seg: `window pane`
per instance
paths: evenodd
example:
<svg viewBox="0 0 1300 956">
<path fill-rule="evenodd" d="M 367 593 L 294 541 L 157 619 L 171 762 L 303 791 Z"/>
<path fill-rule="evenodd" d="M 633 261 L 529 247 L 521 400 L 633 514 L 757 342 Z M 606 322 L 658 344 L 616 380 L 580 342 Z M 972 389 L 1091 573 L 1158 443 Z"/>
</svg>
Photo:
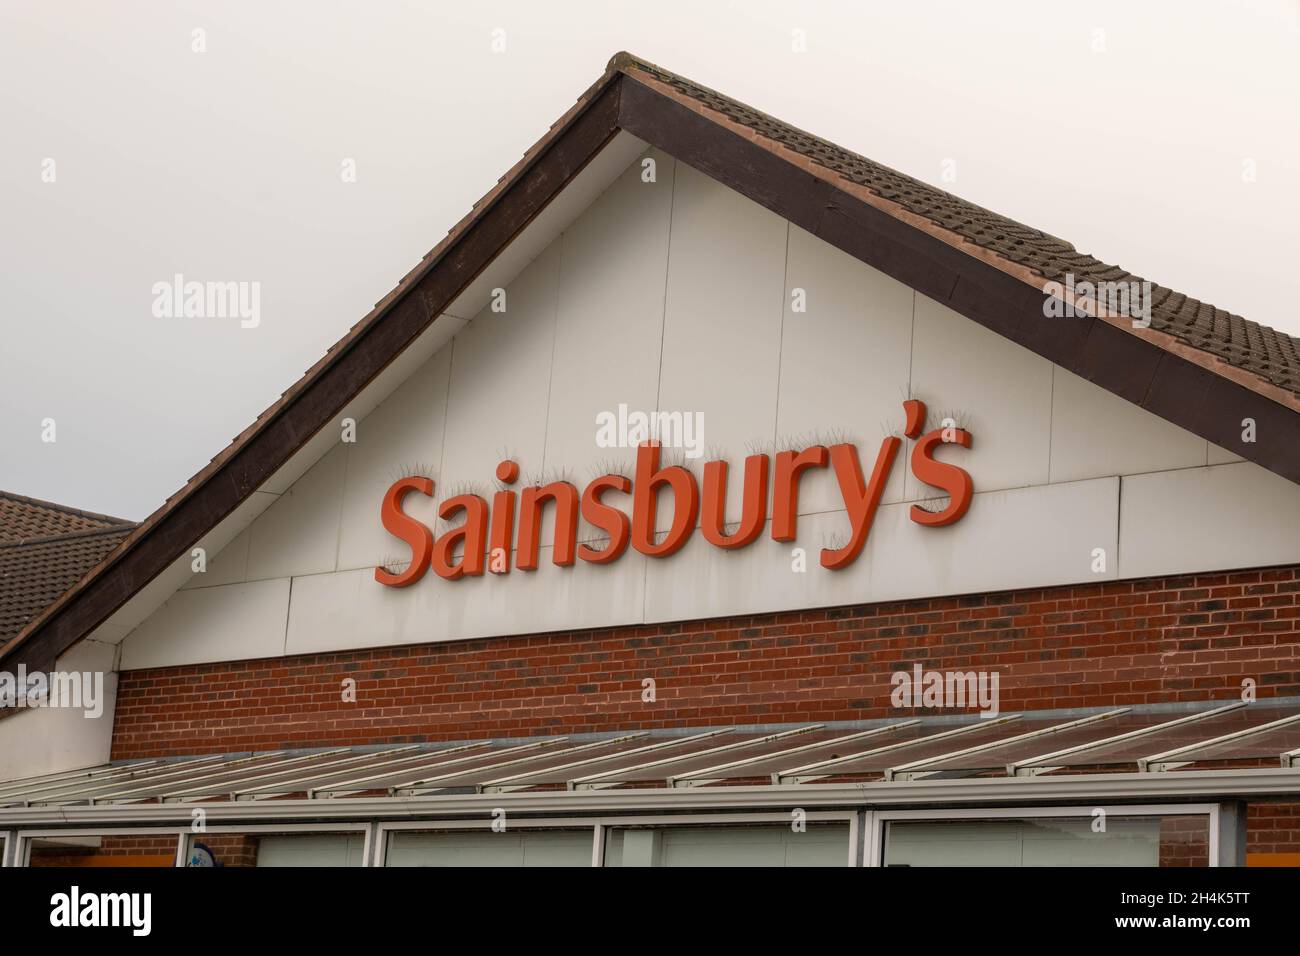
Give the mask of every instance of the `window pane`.
<svg viewBox="0 0 1300 956">
<path fill-rule="evenodd" d="M 1120 816 L 931 821 L 891 821 L 887 823 L 884 862 L 885 866 L 1208 866 L 1209 820 L 1207 815 L 1179 816 Z"/>
<path fill-rule="evenodd" d="M 647 827 L 613 828 L 607 831 L 605 866 L 659 866 L 663 867 L 724 866 L 799 867 L 846 865 L 849 851 L 849 827 L 847 822 L 812 823 L 797 832 L 790 825 Z"/>
<path fill-rule="evenodd" d="M 248 867 L 346 867 L 363 865 L 365 838 L 362 832 L 322 833 L 257 833 L 209 832 L 195 835 L 190 841 L 187 859 L 187 866 Z"/>
<path fill-rule="evenodd" d="M 514 867 L 553 866 L 591 867 L 592 857 L 593 829 L 549 829 L 493 831 L 489 829 L 434 831 L 392 831 L 389 835 L 386 866 L 491 866 Z"/>
</svg>

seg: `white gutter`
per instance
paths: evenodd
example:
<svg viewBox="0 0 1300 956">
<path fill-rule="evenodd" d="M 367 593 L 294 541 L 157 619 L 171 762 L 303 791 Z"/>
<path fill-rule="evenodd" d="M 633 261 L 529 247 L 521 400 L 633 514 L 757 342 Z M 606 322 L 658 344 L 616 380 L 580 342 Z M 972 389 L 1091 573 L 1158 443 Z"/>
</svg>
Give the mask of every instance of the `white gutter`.
<svg viewBox="0 0 1300 956">
<path fill-rule="evenodd" d="M 1115 802 L 1300 797 L 1300 768 L 1256 768 L 1152 773 L 1122 773 L 1061 776 L 960 778 L 849 784 L 778 785 L 711 788 L 616 789 L 393 797 L 341 798 L 330 800 L 221 801 L 192 803 L 10 808 L 0 810 L 0 829 L 59 826 L 171 825 L 188 829 L 194 808 L 202 808 L 208 823 L 315 821 L 360 821 L 488 815 L 497 807 L 512 813 L 631 813 L 652 810 L 729 810 L 773 808 L 964 806 L 1042 805 L 1057 802 Z"/>
</svg>

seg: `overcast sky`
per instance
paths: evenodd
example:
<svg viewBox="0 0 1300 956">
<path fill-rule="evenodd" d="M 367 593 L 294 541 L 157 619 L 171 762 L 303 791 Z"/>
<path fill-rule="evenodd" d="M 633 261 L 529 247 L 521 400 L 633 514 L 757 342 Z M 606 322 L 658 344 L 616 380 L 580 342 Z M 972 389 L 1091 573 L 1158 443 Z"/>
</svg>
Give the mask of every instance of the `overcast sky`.
<svg viewBox="0 0 1300 956">
<path fill-rule="evenodd" d="M 1072 242 L 1080 249 L 1257 321 L 1300 335 L 1300 46 L 1296 2 L 1165 2 L 737 3 L 683 2 L 498 3 L 294 2 L 124 3 L 0 0 L 0 488 L 134 519 L 144 518 L 265 408 L 375 303 L 591 84 L 616 50 L 626 49 L 888 165 Z M 260 323 L 156 316 L 154 286 L 178 273 L 189 279 L 260 283 Z M 55 442 L 41 441 L 46 418 L 55 420 Z"/>
</svg>

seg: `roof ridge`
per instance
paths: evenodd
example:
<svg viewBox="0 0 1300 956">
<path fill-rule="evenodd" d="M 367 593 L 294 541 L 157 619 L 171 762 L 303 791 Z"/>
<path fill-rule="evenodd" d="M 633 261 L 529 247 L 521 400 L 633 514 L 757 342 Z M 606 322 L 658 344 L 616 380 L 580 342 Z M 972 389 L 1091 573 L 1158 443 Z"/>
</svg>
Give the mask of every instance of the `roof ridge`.
<svg viewBox="0 0 1300 956">
<path fill-rule="evenodd" d="M 0 498 L 2 498 L 21 503 L 50 509 L 84 518 L 109 522 L 113 524 L 123 526 L 136 524 L 131 520 L 77 508 L 0 489 Z"/>
<path fill-rule="evenodd" d="M 0 549 L 4 549 L 59 542 L 100 535 L 107 535 L 115 533 L 124 534 L 128 533 L 137 526 L 133 522 L 100 528 L 84 529 L 60 534 L 5 541 L 0 541 Z"/>
<path fill-rule="evenodd" d="M 742 107 L 757 116 L 813 140 L 829 144 L 827 140 L 740 100 L 625 51 L 619 51 L 609 62 L 608 69 L 615 69 L 626 73 L 630 68 L 667 77 Z M 837 144 L 830 144 L 840 150 L 870 165 L 890 173 L 926 189 L 933 190 L 973 208 L 1052 240 L 1071 250 L 1084 256 L 1072 243 L 1036 227 L 1016 221 L 994 210 L 979 205 L 956 194 L 887 165 L 854 150 Z"/>
</svg>

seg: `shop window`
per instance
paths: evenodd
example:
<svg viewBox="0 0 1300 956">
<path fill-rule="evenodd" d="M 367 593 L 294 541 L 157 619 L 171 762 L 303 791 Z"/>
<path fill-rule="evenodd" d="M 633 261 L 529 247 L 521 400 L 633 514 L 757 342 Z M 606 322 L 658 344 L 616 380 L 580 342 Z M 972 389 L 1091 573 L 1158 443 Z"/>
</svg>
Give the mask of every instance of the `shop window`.
<svg viewBox="0 0 1300 956">
<path fill-rule="evenodd" d="M 34 867 L 171 867 L 175 865 L 178 835 L 170 834 L 80 835 L 32 838 L 29 842 L 27 866 Z"/>
<path fill-rule="evenodd" d="M 239 832 L 212 831 L 193 835 L 188 842 L 186 865 L 200 867 L 358 867 L 364 865 L 365 834 L 359 831 L 341 832 Z"/>
<path fill-rule="evenodd" d="M 847 822 L 810 822 L 797 829 L 788 824 L 759 825 L 614 827 L 606 831 L 605 866 L 658 866 L 662 867 L 725 866 L 796 867 L 845 866 L 849 858 L 850 830 Z"/>
<path fill-rule="evenodd" d="M 1038 817 L 946 820 L 891 820 L 885 822 L 884 866 L 1069 866 L 1200 867 L 1209 865 L 1209 816 L 1204 814 L 1188 815 Z"/>
<path fill-rule="evenodd" d="M 385 864 L 391 867 L 410 866 L 581 867 L 590 867 L 592 862 L 593 828 L 565 829 L 558 828 L 528 829 L 508 828 L 500 832 L 489 829 L 427 830 L 393 830 L 388 835 Z"/>
</svg>

